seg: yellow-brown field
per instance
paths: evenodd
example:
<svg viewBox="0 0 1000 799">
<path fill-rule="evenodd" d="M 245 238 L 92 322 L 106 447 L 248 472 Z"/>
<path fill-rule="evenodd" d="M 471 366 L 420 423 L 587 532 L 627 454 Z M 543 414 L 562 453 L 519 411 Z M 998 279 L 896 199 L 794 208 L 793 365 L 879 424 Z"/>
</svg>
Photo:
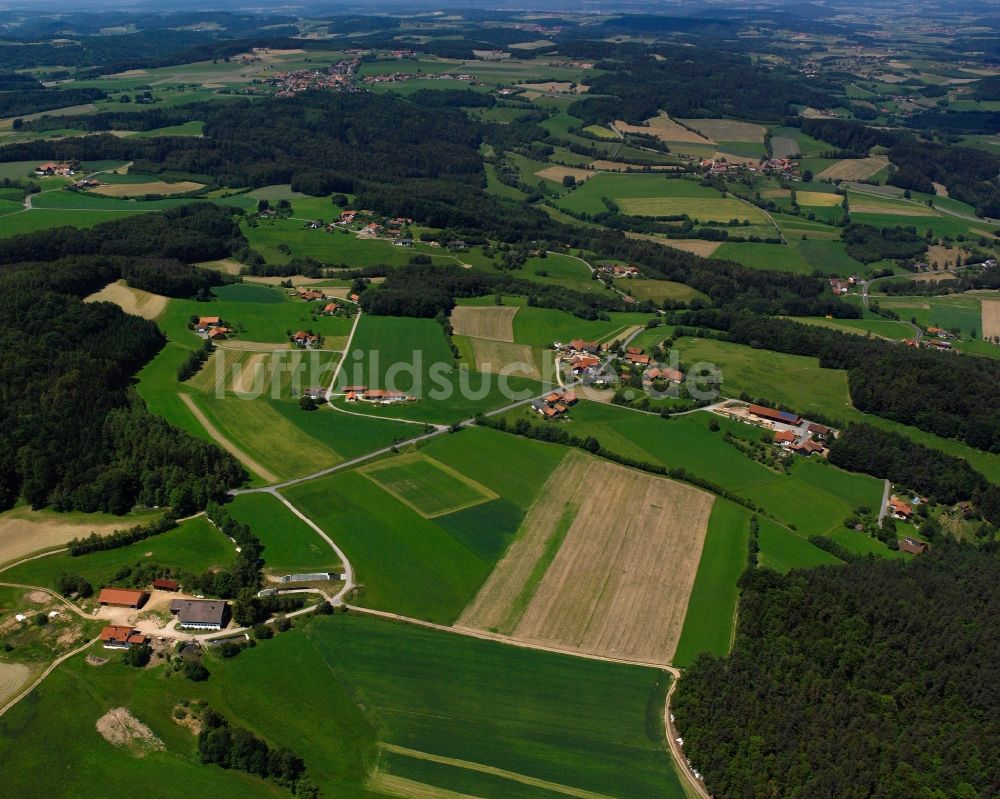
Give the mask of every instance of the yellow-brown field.
<svg viewBox="0 0 1000 799">
<path fill-rule="evenodd" d="M 37 512 L 25 507 L 14 509 L 0 515 L 0 564 L 13 561 L 38 551 L 64 545 L 76 537 L 83 538 L 89 536 L 91 532 L 106 534 L 135 523 L 127 520 L 91 522 L 77 518 L 62 518 L 56 514 L 48 512 Z"/>
<path fill-rule="evenodd" d="M 458 306 L 451 313 L 451 324 L 456 335 L 461 335 L 477 338 L 512 343 L 514 339 L 513 330 L 513 319 L 519 308 L 504 306 L 484 307 Z"/>
<path fill-rule="evenodd" d="M 833 207 L 838 205 L 842 202 L 844 198 L 838 194 L 832 193 L 809 191 L 798 191 L 796 194 L 796 199 L 799 205 L 818 207 Z"/>
<path fill-rule="evenodd" d="M 763 143 L 766 128 L 762 125 L 727 119 L 680 119 L 681 123 L 699 132 L 708 138 L 717 142 L 721 141 L 758 142 Z"/>
<path fill-rule="evenodd" d="M 983 338 L 993 340 L 997 337 L 1000 337 L 1000 300 L 982 300 L 981 304 L 982 324 Z"/>
<path fill-rule="evenodd" d="M 110 302 L 119 306 L 124 312 L 148 319 L 156 319 L 168 305 L 169 298 L 127 286 L 124 280 L 119 280 L 86 297 L 84 302 Z"/>
<path fill-rule="evenodd" d="M 857 181 L 867 179 L 874 175 L 887 166 L 888 160 L 884 157 L 869 157 L 858 159 L 844 159 L 823 170 L 817 177 L 821 179 Z"/>
<path fill-rule="evenodd" d="M 482 372 L 498 373 L 502 371 L 506 374 L 510 374 L 540 379 L 542 376 L 530 346 L 479 338 L 470 338 L 476 362 L 476 368 Z"/>
<path fill-rule="evenodd" d="M 535 176 L 557 183 L 561 184 L 566 176 L 571 176 L 578 182 L 585 181 L 594 175 L 594 172 L 585 169 L 561 166 L 551 166 L 536 172 Z"/>
<path fill-rule="evenodd" d="M 173 183 L 169 183 L 161 181 L 153 181 L 145 183 L 128 183 L 103 185 L 90 191 L 90 193 L 113 197 L 139 197 L 149 195 L 166 195 L 185 194 L 203 188 L 203 184 L 190 181 L 184 181 Z"/>
<path fill-rule="evenodd" d="M 653 136 L 665 142 L 700 144 L 714 144 L 715 142 L 690 129 L 662 114 L 646 121 L 646 126 L 631 125 L 621 120 L 615 121 L 614 128 L 623 134 L 636 134 Z"/>
<path fill-rule="evenodd" d="M 717 250 L 721 243 L 698 239 L 669 239 L 653 235 L 628 232 L 625 237 L 649 241 L 703 257 L 709 257 Z"/>
<path fill-rule="evenodd" d="M 714 496 L 691 487 L 572 451 L 549 479 L 539 499 L 529 511 L 514 543 L 459 619 L 458 626 L 496 631 L 522 641 L 564 650 L 655 663 L 669 663 L 677 645 L 698 566 Z"/>
</svg>

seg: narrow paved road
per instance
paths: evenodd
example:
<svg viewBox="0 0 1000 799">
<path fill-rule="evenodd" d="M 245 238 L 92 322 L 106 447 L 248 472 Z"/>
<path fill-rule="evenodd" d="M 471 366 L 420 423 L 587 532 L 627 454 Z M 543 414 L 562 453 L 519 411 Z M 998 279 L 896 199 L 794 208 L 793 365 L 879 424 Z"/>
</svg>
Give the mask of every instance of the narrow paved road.
<svg viewBox="0 0 1000 799">
<path fill-rule="evenodd" d="M 889 480 L 884 480 L 884 488 L 880 510 L 878 516 L 878 526 L 881 527 L 883 520 L 887 513 L 889 500 L 891 491 L 891 484 Z"/>
</svg>

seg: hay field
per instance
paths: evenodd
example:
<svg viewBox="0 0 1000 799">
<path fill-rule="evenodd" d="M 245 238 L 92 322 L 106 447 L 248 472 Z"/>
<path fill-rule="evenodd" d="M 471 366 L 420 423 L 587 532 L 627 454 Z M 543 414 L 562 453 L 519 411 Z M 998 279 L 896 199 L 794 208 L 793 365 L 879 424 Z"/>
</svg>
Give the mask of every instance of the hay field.
<svg viewBox="0 0 1000 799">
<path fill-rule="evenodd" d="M 789 158 L 799 154 L 801 151 L 801 147 L 796 139 L 789 137 L 780 137 L 776 136 L 771 139 L 772 154 L 774 158 Z"/>
<path fill-rule="evenodd" d="M 673 165 L 656 165 L 648 167 L 642 165 L 602 159 L 593 161 L 589 165 L 590 169 L 597 171 L 614 172 L 626 172 L 630 169 L 635 172 L 640 172 L 651 171 L 655 172 L 672 171 L 677 171 L 680 167 Z"/>
<path fill-rule="evenodd" d="M 938 215 L 931 209 L 916 203 L 910 204 L 898 203 L 870 198 L 861 199 L 857 194 L 850 198 L 850 212 L 855 213 L 869 213 L 887 216 L 912 217 L 932 217 Z"/>
<path fill-rule="evenodd" d="M 164 195 L 185 194 L 203 188 L 204 184 L 188 181 L 169 183 L 162 181 L 153 181 L 146 183 L 128 183 L 104 185 L 89 191 L 89 193 L 112 197 L 138 197 L 148 195 Z"/>
<path fill-rule="evenodd" d="M 668 664 L 676 648 L 699 563 L 714 497 L 697 489 L 571 451 L 547 482 L 539 500 L 531 507 L 512 546 L 460 618 L 458 626 L 498 631 L 519 640 L 572 651 Z"/>
<path fill-rule="evenodd" d="M 4 705 L 7 701 L 13 699 L 17 694 L 27 683 L 33 671 L 26 665 L 19 663 L 0 662 L 0 706 Z"/>
<path fill-rule="evenodd" d="M 468 508 L 499 498 L 499 495 L 450 467 L 419 452 L 414 452 L 361 467 L 358 471 L 388 493 L 395 497 L 425 518 L 432 518 Z"/>
<path fill-rule="evenodd" d="M 311 386 L 327 386 L 332 379 L 334 364 L 332 352 L 292 350 L 285 346 L 273 349 L 263 346 L 256 350 L 239 348 L 217 347 L 201 369 L 187 384 L 193 388 L 208 392 L 233 392 L 243 397 L 270 397 L 274 399 L 296 399 L 304 388 Z"/>
<path fill-rule="evenodd" d="M 94 523 L 69 516 L 62 518 L 54 514 L 39 515 L 26 508 L 17 508 L 0 515 L 0 564 L 12 561 L 41 550 L 66 545 L 72 538 L 89 536 L 91 532 L 107 534 L 123 528 L 133 526 L 134 522 L 127 519 Z"/>
<path fill-rule="evenodd" d="M 716 141 L 763 143 L 766 130 L 765 126 L 757 124 L 725 119 L 679 119 L 681 123 L 699 132 L 709 139 Z"/>
<path fill-rule="evenodd" d="M 244 265 L 232 259 L 224 259 L 197 263 L 194 265 L 200 268 L 210 269 L 230 275 L 238 275 Z"/>
<path fill-rule="evenodd" d="M 661 115 L 647 120 L 647 124 L 643 126 L 632 125 L 620 120 L 614 121 L 614 127 L 620 134 L 635 134 L 653 136 L 660 140 L 666 142 L 713 145 L 715 142 L 679 124 L 665 115 Z"/>
<path fill-rule="evenodd" d="M 541 379 L 542 375 L 531 348 L 526 345 L 475 338 L 469 338 L 473 351 L 477 369 L 482 372 L 498 373 L 508 367 L 517 366 L 516 370 L 508 369 L 505 373 Z"/>
<path fill-rule="evenodd" d="M 129 287 L 124 280 L 119 280 L 86 297 L 83 302 L 110 302 L 118 306 L 126 313 L 149 319 L 156 319 L 165 309 L 169 302 L 169 298 L 142 290 Z"/>
<path fill-rule="evenodd" d="M 844 198 L 837 194 L 833 193 L 810 191 L 797 191 L 796 198 L 799 205 L 818 207 L 834 207 L 840 204 Z"/>
<path fill-rule="evenodd" d="M 1000 337 L 1000 300 L 985 300 L 981 300 L 982 328 L 982 332 L 983 338 L 992 340 L 996 337 Z"/>
<path fill-rule="evenodd" d="M 625 237 L 649 241 L 703 257 L 710 257 L 722 243 L 698 239 L 668 239 L 650 234 L 627 232 Z"/>
<path fill-rule="evenodd" d="M 514 339 L 513 328 L 513 319 L 520 308 L 505 306 L 484 307 L 468 306 L 456 306 L 452 312 L 451 317 L 451 324 L 456 335 L 461 335 L 477 338 L 513 343 Z"/>
<path fill-rule="evenodd" d="M 767 219 L 759 209 L 733 198 L 648 197 L 616 198 L 614 201 L 625 214 L 652 217 L 685 214 L 694 220 L 705 222 L 711 221 L 726 222 L 732 219 L 745 220 L 760 224 L 768 224 Z"/>
<path fill-rule="evenodd" d="M 887 166 L 888 160 L 884 157 L 869 157 L 860 159 L 844 159 L 823 170 L 817 177 L 821 179 L 858 181 L 867 179 L 874 175 Z"/>
<path fill-rule="evenodd" d="M 565 176 L 571 176 L 578 182 L 584 182 L 595 174 L 589 170 L 574 167 L 556 166 L 552 166 L 535 172 L 535 176 L 561 184 Z"/>
</svg>

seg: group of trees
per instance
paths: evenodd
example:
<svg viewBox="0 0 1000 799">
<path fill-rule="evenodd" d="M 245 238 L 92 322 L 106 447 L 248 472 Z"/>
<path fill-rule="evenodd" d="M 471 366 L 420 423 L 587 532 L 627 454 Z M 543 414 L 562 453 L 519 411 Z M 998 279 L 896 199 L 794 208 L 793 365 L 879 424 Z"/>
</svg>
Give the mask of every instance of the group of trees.
<svg viewBox="0 0 1000 799">
<path fill-rule="evenodd" d="M 1000 627 L 993 622 L 1000 610 L 1000 556 L 993 544 L 983 549 L 944 544 L 910 562 L 870 559 L 844 566 L 816 568 L 783 576 L 766 569 L 748 570 L 743 577 L 735 646 L 729 657 L 700 656 L 677 685 L 671 708 L 689 760 L 704 776 L 706 789 L 718 799 L 807 796 L 813 799 L 911 799 L 915 797 L 995 797 L 1000 780 L 1000 728 L 994 718 L 1000 699 Z"/>
<path fill-rule="evenodd" d="M 245 728 L 235 725 L 219 713 L 206 707 L 201 714 L 201 730 L 198 737 L 198 752 L 201 762 L 248 773 L 263 779 L 268 779 L 292 789 L 296 796 L 305 798 L 318 796 L 318 789 L 306 778 L 306 769 L 302 759 L 288 749 L 272 747 Z"/>
<path fill-rule="evenodd" d="M 925 252 L 929 243 L 925 237 L 918 234 L 915 227 L 888 227 L 878 228 L 872 225 L 852 223 L 843 228 L 842 237 L 848 255 L 863 263 L 871 263 L 885 259 L 902 260 L 913 259 Z"/>
<path fill-rule="evenodd" d="M 149 414 L 130 384 L 134 374 L 160 350 L 166 340 L 153 322 L 129 315 L 110 303 L 82 303 L 82 298 L 124 274 L 124 258 L 98 255 L 109 250 L 120 256 L 151 254 L 159 241 L 180 240 L 188 231 L 197 237 L 203 221 L 211 228 L 218 220 L 218 208 L 126 219 L 66 235 L 47 231 L 0 241 L 0 380 L 6 388 L 4 401 L 0 406 L 0 507 L 9 507 L 20 497 L 36 507 L 124 513 L 137 504 L 151 506 L 171 505 L 179 512 L 191 512 L 247 477 L 235 458 Z M 232 221 L 226 213 L 223 228 L 229 232 Z M 216 242 L 224 253 L 226 243 Z"/>
</svg>

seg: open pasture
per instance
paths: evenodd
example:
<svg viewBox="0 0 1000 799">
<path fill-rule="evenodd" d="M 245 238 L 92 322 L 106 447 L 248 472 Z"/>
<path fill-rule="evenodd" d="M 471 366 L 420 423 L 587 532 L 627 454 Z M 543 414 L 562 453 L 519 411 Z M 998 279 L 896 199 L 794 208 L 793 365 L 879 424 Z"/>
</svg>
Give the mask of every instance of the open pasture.
<svg viewBox="0 0 1000 799">
<path fill-rule="evenodd" d="M 758 208 L 733 198 L 646 197 L 639 198 L 615 198 L 615 202 L 625 214 L 650 217 L 684 215 L 701 222 L 727 222 L 731 220 L 748 221 L 758 224 L 767 224 L 767 217 Z"/>
<path fill-rule="evenodd" d="M 841 160 L 823 170 L 816 176 L 820 179 L 854 181 L 867 180 L 888 166 L 888 159 L 883 156 L 877 156 L 858 159 L 847 159 Z"/>
<path fill-rule="evenodd" d="M 456 306 L 452 312 L 450 321 L 455 334 L 509 343 L 514 341 L 513 320 L 520 309 L 516 307 L 502 306 L 485 307 L 473 306 Z"/>
<path fill-rule="evenodd" d="M 248 524 L 264 546 L 263 556 L 266 570 L 275 574 L 337 570 L 342 565 L 335 552 L 309 526 L 293 513 L 276 497 L 267 493 L 239 494 L 226 508 L 237 521 Z"/>
<path fill-rule="evenodd" d="M 361 467 L 358 471 L 426 518 L 431 518 L 466 509 L 485 502 L 500 498 L 497 494 L 457 471 L 421 453 L 409 453 Z"/>
<path fill-rule="evenodd" d="M 458 625 L 498 631 L 520 640 L 576 651 L 660 663 L 669 663 L 679 636 L 700 557 L 713 496 L 690 487 L 571 451 L 548 482 L 541 499 L 531 508 L 513 545 L 460 619 Z"/>
</svg>

